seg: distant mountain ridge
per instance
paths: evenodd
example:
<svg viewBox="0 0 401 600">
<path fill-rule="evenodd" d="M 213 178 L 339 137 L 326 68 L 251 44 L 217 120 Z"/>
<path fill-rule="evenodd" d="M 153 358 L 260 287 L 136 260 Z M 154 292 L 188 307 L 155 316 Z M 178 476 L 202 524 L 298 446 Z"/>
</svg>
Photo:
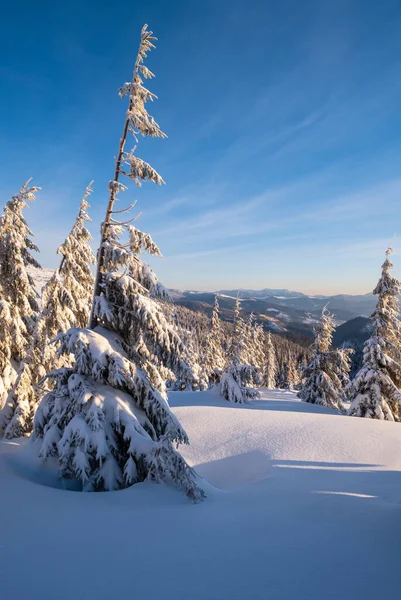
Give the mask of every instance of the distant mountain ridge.
<svg viewBox="0 0 401 600">
<path fill-rule="evenodd" d="M 237 295 L 239 296 L 244 313 L 248 314 L 253 312 L 257 321 L 262 323 L 266 329 L 279 332 L 290 332 L 305 335 L 309 337 L 313 335 L 313 326 L 319 318 L 322 310 L 325 305 L 335 316 L 336 325 L 340 325 L 358 317 L 368 318 L 376 306 L 376 298 L 371 294 L 355 295 L 339 294 L 332 296 L 308 296 L 300 292 L 284 289 L 273 289 L 267 288 L 260 290 L 244 290 L 240 289 L 222 290 L 219 293 L 222 320 L 232 321 L 233 311 Z M 177 304 L 183 305 L 190 309 L 200 311 L 210 315 L 216 292 L 204 292 L 192 290 L 181 291 L 172 289 L 172 297 Z"/>
<path fill-rule="evenodd" d="M 298 292 L 286 289 L 276 289 L 266 288 L 261 290 L 243 289 L 225 290 L 221 290 L 219 294 L 223 294 L 236 297 L 238 295 L 242 298 L 268 298 L 272 297 L 291 298 L 307 297 L 304 293 Z"/>
</svg>

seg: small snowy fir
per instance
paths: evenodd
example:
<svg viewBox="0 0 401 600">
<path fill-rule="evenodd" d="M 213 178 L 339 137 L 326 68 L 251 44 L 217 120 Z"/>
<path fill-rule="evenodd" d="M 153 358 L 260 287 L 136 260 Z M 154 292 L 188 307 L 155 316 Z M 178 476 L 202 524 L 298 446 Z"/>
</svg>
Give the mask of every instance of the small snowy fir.
<svg viewBox="0 0 401 600">
<path fill-rule="evenodd" d="M 348 415 L 392 421 L 401 421 L 401 395 L 400 391 L 401 383 L 401 330 L 399 316 L 399 304 L 398 297 L 401 292 L 401 283 L 391 275 L 390 270 L 394 267 L 388 256 L 394 251 L 388 247 L 385 261 L 382 267 L 382 274 L 373 293 L 378 296 L 378 300 L 375 312 L 371 315 L 372 327 L 372 336 L 365 342 L 363 354 L 363 365 L 348 388 L 348 396 L 351 403 Z"/>
<path fill-rule="evenodd" d="M 303 381 L 298 396 L 305 402 L 322 405 L 336 409 L 341 412 L 345 411 L 342 401 L 344 396 L 344 391 L 340 375 L 340 369 L 345 367 L 344 363 L 339 360 L 339 351 L 331 349 L 333 333 L 335 329 L 333 318 L 325 306 L 322 311 L 321 319 L 315 330 L 315 339 L 312 349 L 313 354 L 311 359 L 307 365 L 302 369 L 302 377 Z"/>
<path fill-rule="evenodd" d="M 122 173 L 139 184 L 147 180 L 160 184 L 164 182 L 154 169 L 130 153 L 123 152 L 127 135 L 130 131 L 137 141 L 139 136 L 165 137 L 156 122 L 146 111 L 145 102 L 155 96 L 143 87 L 141 75 L 148 78 L 154 75 L 142 65 L 147 53 L 154 46 L 152 33 L 144 26 L 132 81 L 121 89 L 121 96 L 129 95 L 129 105 L 116 163 L 116 172 L 109 188 L 110 194 L 105 220 L 102 224 L 94 295 L 89 329 L 71 329 L 58 337 L 60 356 L 74 356 L 73 366 L 55 370 L 47 375 L 55 387 L 43 397 L 34 418 L 34 438 L 42 440 L 40 454 L 42 458 L 57 457 L 61 475 L 81 481 L 84 490 L 116 490 L 142 481 L 170 482 L 184 490 L 189 498 L 196 502 L 202 500 L 205 495 L 194 472 L 174 447 L 189 440 L 168 404 L 164 375 L 166 370 L 183 374 L 189 371 L 182 342 L 162 313 L 154 297 L 165 297 L 165 291 L 152 270 L 140 259 L 143 251 L 160 257 L 160 251 L 149 235 L 139 230 L 132 224 L 135 218 L 120 222 L 114 218 L 116 213 L 124 213 L 127 209 L 114 209 L 117 194 L 126 188 L 118 183 Z M 122 170 L 122 164 L 130 164 L 129 172 Z"/>
<path fill-rule="evenodd" d="M 247 328 L 241 316 L 240 301 L 237 297 L 234 313 L 233 333 L 231 343 L 228 352 L 227 366 L 222 376 L 220 384 L 220 393 L 228 402 L 245 403 L 252 399 L 259 397 L 259 393 L 254 386 L 260 383 L 258 375 L 254 367 L 250 364 L 250 350 L 247 344 Z"/>
</svg>

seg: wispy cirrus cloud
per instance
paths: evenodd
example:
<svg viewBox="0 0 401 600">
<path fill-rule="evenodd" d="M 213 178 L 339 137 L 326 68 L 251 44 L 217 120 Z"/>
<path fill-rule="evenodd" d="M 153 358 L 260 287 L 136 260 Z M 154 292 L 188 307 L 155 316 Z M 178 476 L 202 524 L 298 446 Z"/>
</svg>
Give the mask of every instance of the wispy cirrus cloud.
<svg viewBox="0 0 401 600">
<path fill-rule="evenodd" d="M 353 223 L 358 226 L 367 219 L 383 218 L 383 206 L 389 211 L 396 210 L 401 198 L 401 179 L 390 179 L 348 193 L 332 194 L 326 190 L 319 193 L 319 186 L 324 178 L 319 174 L 316 179 L 307 178 L 281 188 L 274 188 L 254 197 L 248 198 L 231 205 L 207 211 L 186 219 L 175 219 L 165 227 L 156 231 L 155 235 L 166 238 L 174 234 L 179 235 L 180 245 L 186 242 L 193 244 L 200 241 L 207 242 L 260 235 L 269 232 L 291 230 L 307 225 L 309 229 L 317 226 L 322 227 L 328 226 L 333 228 L 344 222 L 350 227 Z M 297 198 L 303 198 L 296 210 L 293 209 Z M 313 197 L 313 202 L 309 201 L 309 191 Z"/>
</svg>

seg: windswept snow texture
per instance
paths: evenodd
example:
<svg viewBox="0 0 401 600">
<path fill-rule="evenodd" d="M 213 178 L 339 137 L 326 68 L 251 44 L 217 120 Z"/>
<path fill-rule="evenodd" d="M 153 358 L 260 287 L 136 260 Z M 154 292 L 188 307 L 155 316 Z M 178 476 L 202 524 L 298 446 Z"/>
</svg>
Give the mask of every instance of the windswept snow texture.
<svg viewBox="0 0 401 600">
<path fill-rule="evenodd" d="M 207 501 L 193 506 L 180 492 L 150 483 L 136 485 L 126 491 L 103 493 L 80 493 L 61 489 L 50 468 L 43 472 L 34 461 L 25 459 L 26 450 L 17 443 L 2 442 L 0 458 L 1 596 L 5 600 L 116 600 L 130 597 L 151 600 L 245 600 L 373 600 L 399 597 L 401 521 L 401 424 L 346 417 L 326 408 L 301 402 L 290 392 L 265 391 L 261 400 L 245 405 L 230 405 L 213 392 L 177 392 L 170 394 L 170 402 L 193 443 L 182 453 L 206 480 Z"/>
</svg>

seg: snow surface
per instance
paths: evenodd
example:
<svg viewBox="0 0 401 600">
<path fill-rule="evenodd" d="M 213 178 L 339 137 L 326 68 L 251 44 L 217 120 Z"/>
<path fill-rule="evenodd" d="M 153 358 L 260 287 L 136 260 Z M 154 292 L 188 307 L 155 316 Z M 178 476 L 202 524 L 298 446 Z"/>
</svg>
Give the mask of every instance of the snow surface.
<svg viewBox="0 0 401 600">
<path fill-rule="evenodd" d="M 330 409 L 300 402 L 291 392 L 265 391 L 260 400 L 247 405 L 230 405 L 213 392 L 171 392 L 170 404 L 191 438 L 191 445 L 182 452 L 203 477 L 208 498 L 203 504 L 193 505 L 178 491 L 153 483 L 140 484 L 121 492 L 81 493 L 62 489 L 65 484 L 56 478 L 51 464 L 44 470 L 29 456 L 29 441 L 0 442 L 0 530 L 1 598 L 5 600 L 114 600 L 130 597 L 147 600 L 226 600 L 365 600 L 398 597 L 401 536 L 401 424 L 340 416 Z"/>
</svg>

